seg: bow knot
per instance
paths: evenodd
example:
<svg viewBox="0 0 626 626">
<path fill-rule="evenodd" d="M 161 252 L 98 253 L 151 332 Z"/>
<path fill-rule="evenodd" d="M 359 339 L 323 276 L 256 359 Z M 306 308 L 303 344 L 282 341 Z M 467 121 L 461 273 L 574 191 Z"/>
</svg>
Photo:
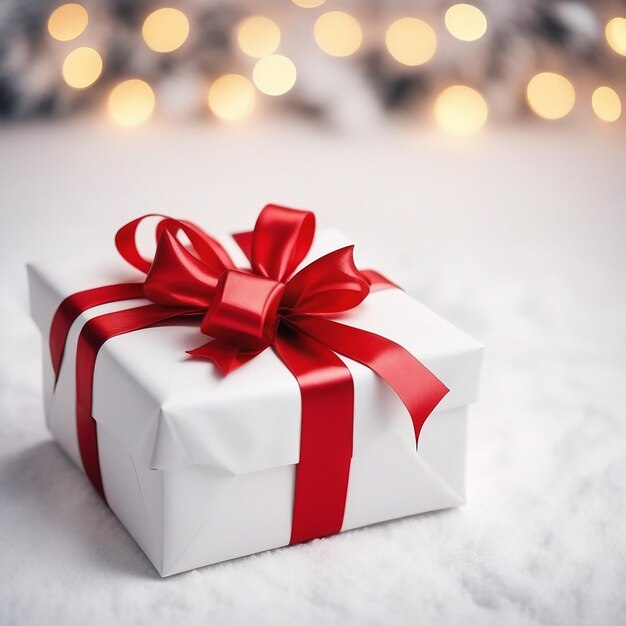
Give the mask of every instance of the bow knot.
<svg viewBox="0 0 626 626">
<path fill-rule="evenodd" d="M 271 345 L 275 337 L 278 321 L 278 312 L 282 297 L 285 291 L 285 285 L 278 281 L 237 270 L 226 270 L 220 276 L 210 305 L 202 321 L 201 330 L 204 334 L 233 344 L 244 350 L 261 350 Z"/>
<path fill-rule="evenodd" d="M 317 316 L 338 313 L 358 306 L 370 292 L 370 282 L 357 268 L 353 259 L 353 245 L 338 249 L 314 261 L 293 275 L 309 251 L 313 240 L 315 221 L 313 213 L 269 205 L 262 210 L 252 233 L 243 233 L 235 237 L 250 262 L 251 270 L 236 269 L 217 241 L 190 228 L 189 223 L 167 218 L 156 227 L 157 247 L 143 286 L 144 295 L 156 304 L 184 309 L 204 316 L 201 326 L 203 334 L 215 338 L 212 342 L 190 351 L 191 355 L 211 359 L 224 375 L 240 366 L 273 344 L 281 322 L 287 322 L 291 327 L 298 326 L 303 316 Z M 119 251 L 127 258 L 140 259 L 138 252 L 123 248 Z M 187 236 L 192 246 L 189 250 L 177 237 L 179 230 Z"/>
</svg>

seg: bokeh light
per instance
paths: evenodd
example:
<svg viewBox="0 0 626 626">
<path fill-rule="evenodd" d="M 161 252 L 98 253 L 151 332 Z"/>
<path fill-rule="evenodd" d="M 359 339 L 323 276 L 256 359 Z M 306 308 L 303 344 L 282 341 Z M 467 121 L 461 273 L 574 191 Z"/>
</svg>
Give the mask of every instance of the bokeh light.
<svg viewBox="0 0 626 626">
<path fill-rule="evenodd" d="M 456 85 L 444 89 L 435 100 L 434 109 L 435 120 L 441 129 L 454 136 L 465 136 L 473 134 L 482 128 L 486 122 L 488 115 L 488 106 L 482 95 L 477 91 L 467 86 L 461 85 Z"/>
<path fill-rule="evenodd" d="M 243 52 L 252 57 L 259 58 L 272 54 L 278 48 L 281 37 L 280 30 L 275 22 L 268 18 L 263 16 L 251 16 L 242 21 L 238 28 L 237 37 L 238 43 Z"/>
<path fill-rule="evenodd" d="M 68 3 L 61 6 L 54 10 L 50 16 L 48 22 L 48 33 L 55 39 L 61 41 L 69 41 L 79 36 L 85 29 L 88 23 L 88 15 L 87 11 L 82 5 L 75 3 Z"/>
<path fill-rule="evenodd" d="M 292 0 L 293 3 L 300 7 L 305 8 L 316 8 L 324 4 L 326 0 Z"/>
<path fill-rule="evenodd" d="M 463 41 L 474 41 L 481 38 L 485 33 L 487 29 L 487 21 L 483 12 L 478 8 L 470 4 L 460 3 L 452 6 L 446 11 L 444 20 L 446 27 L 451 34 L 456 38 Z"/>
<path fill-rule="evenodd" d="M 420 65 L 431 59 L 435 52 L 437 44 L 436 34 L 429 24 L 416 18 L 406 17 L 397 20 L 390 25 L 386 33 L 385 41 L 388 50 L 392 57 L 401 63 L 410 66 Z"/>
<path fill-rule="evenodd" d="M 314 37 L 316 42 L 320 49 L 332 56 L 339 57 L 345 57 L 353 54 L 358 50 L 361 45 L 363 37 L 361 26 L 357 20 L 349 14 L 341 11 L 331 11 L 321 15 L 315 22 L 314 31 Z"/>
<path fill-rule="evenodd" d="M 83 89 L 93 84 L 99 77 L 102 71 L 103 65 L 102 59 L 100 55 L 95 49 L 88 47 L 79 47 L 68 54 L 65 59 L 62 66 L 62 74 L 63 78 L 68 85 L 77 89 Z"/>
<path fill-rule="evenodd" d="M 297 74 L 295 65 L 290 59 L 282 55 L 271 55 L 258 60 L 253 71 L 253 79 L 254 83 L 259 90 L 266 95 L 277 96 L 281 95 L 289 91 L 295 83 Z"/>
<path fill-rule="evenodd" d="M 155 97 L 152 88 L 144 81 L 137 79 L 130 79 L 120 83 L 111 91 L 108 101 L 108 106 L 109 112 L 114 121 L 121 125 L 130 127 L 140 125 L 147 121 L 153 113 L 155 105 Z"/>
<path fill-rule="evenodd" d="M 618 120 L 621 115 L 622 108 L 619 96 L 613 89 L 607 86 L 600 86 L 592 93 L 592 107 L 597 117 L 606 122 L 613 122 Z"/>
<path fill-rule="evenodd" d="M 165 7 L 156 10 L 149 14 L 143 23 L 142 32 L 143 38 L 147 46 L 154 51 L 164 53 L 173 51 L 179 48 L 184 44 L 188 37 L 190 28 L 188 19 L 182 11 L 174 8 Z"/>
<path fill-rule="evenodd" d="M 563 76 L 552 72 L 544 72 L 536 75 L 529 81 L 526 92 L 528 104 L 534 113 L 545 119 L 552 120 L 559 119 L 567 115 L 573 108 L 575 101 L 575 91 L 571 82 Z"/>
<path fill-rule="evenodd" d="M 622 17 L 615 17 L 608 21 L 605 30 L 605 36 L 610 47 L 616 52 L 621 55 L 626 56 L 626 18 Z"/>
<path fill-rule="evenodd" d="M 254 87 L 248 79 L 238 74 L 229 74 L 218 77 L 212 84 L 209 89 L 207 102 L 210 109 L 216 117 L 229 122 L 239 122 L 249 117 L 254 109 L 256 97 Z"/>
</svg>

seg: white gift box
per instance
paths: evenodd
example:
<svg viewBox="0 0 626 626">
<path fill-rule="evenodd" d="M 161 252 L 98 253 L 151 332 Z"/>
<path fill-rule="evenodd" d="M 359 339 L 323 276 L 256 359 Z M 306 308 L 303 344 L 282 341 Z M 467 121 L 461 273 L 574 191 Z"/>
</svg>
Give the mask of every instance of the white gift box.
<svg viewBox="0 0 626 626">
<path fill-rule="evenodd" d="M 100 467 L 108 504 L 163 576 L 289 544 L 295 481 L 300 442 L 300 391 L 296 380 L 270 348 L 225 378 L 218 374 L 211 362 L 189 358 L 185 351 L 206 342 L 196 321 L 141 330 L 109 339 L 99 351 L 94 374 L 93 413 L 97 426 Z M 397 395 L 367 367 L 341 356 L 353 375 L 355 389 L 354 448 L 342 531 L 427 511 L 457 506 L 464 502 L 467 405 L 476 400 L 483 346 L 398 289 L 372 292 L 362 304 L 340 318 L 343 323 L 373 331 L 403 345 L 450 389 L 423 426 L 417 452 L 411 418 Z M 112 248 L 85 256 L 43 262 L 28 266 L 32 315 L 43 336 L 45 408 L 48 428 L 61 447 L 82 468 L 76 433 L 75 400 L 75 359 L 78 334 L 86 321 L 97 315 L 148 303 L 139 299 L 101 305 L 85 312 L 72 324 L 56 389 L 48 346 L 50 325 L 57 307 L 66 296 L 85 289 L 121 282 L 137 282 L 143 276 L 128 266 Z M 336 231 L 319 231 L 305 263 L 351 242 Z M 230 237 L 219 238 L 238 266 L 247 266 L 246 259 Z M 376 268 L 376 263 L 364 264 L 357 251 L 358 266 Z"/>
</svg>

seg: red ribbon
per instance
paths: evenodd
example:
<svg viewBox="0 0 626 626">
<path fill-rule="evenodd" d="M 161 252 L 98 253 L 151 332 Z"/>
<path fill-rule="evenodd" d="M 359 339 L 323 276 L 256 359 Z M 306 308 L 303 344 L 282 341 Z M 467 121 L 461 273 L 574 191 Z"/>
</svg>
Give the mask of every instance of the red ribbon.
<svg viewBox="0 0 626 626">
<path fill-rule="evenodd" d="M 260 213 L 254 231 L 233 236 L 249 260 L 251 269 L 238 269 L 221 245 L 194 224 L 161 215 L 155 230 L 157 245 L 153 260 L 142 257 L 135 242 L 138 226 L 148 215 L 132 221 L 119 230 L 114 241 L 121 256 L 146 275 L 144 282 L 112 285 L 75 293 L 63 301 L 53 317 L 50 335 L 51 358 L 57 380 L 71 323 L 84 311 L 99 304 L 144 297 L 152 304 L 95 316 L 84 325 L 78 338 L 76 372 L 76 416 L 79 448 L 85 471 L 95 488 L 106 500 L 99 465 L 96 424 L 92 416 L 93 373 L 98 350 L 109 338 L 182 317 L 202 316 L 201 331 L 214 339 L 188 352 L 191 356 L 210 359 L 224 376 L 272 347 L 299 383 L 302 401 L 300 458 L 297 466 L 291 544 L 340 532 L 342 527 L 352 453 L 354 393 L 351 373 L 336 352 L 370 367 L 391 386 L 407 408 L 413 424 L 416 443 L 425 420 L 449 390 L 402 346 L 384 337 L 334 321 L 328 317 L 358 306 L 373 289 L 396 287 L 375 271 L 359 271 L 354 264 L 351 245 L 327 254 L 294 273 L 310 249 L 316 227 L 313 213 L 268 204 Z M 182 231 L 192 245 L 188 249 L 177 238 Z"/>
</svg>

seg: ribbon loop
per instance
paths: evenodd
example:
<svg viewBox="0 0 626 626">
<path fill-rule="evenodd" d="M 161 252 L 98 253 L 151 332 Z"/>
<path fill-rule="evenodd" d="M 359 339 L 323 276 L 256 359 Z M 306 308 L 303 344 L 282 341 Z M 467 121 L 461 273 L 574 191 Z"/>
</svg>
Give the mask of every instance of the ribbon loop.
<svg viewBox="0 0 626 626">
<path fill-rule="evenodd" d="M 167 306 L 190 306 L 206 309 L 210 302 L 218 281 L 218 275 L 212 272 L 209 267 L 192 254 L 168 231 L 164 229 L 160 237 L 152 264 L 148 271 L 144 284 L 144 292 L 146 297 L 156 303 Z"/>
<path fill-rule="evenodd" d="M 143 221 L 149 218 L 156 217 L 161 218 L 155 227 L 155 238 L 158 243 L 164 230 L 170 231 L 175 238 L 180 230 L 187 236 L 198 258 L 214 272 L 218 274 L 225 269 L 234 268 L 234 264 L 221 244 L 196 225 L 186 220 L 178 220 L 162 214 L 150 213 L 133 220 L 119 229 L 115 236 L 115 245 L 120 255 L 131 265 L 143 273 L 148 273 L 153 260 L 143 257 L 139 251 L 136 240 L 138 228 Z"/>
<path fill-rule="evenodd" d="M 312 243 L 315 229 L 315 218 L 313 213 L 267 204 L 258 216 L 251 242 L 251 264 L 254 272 L 263 276 L 282 282 L 288 279 L 305 257 L 309 250 Z"/>
<path fill-rule="evenodd" d="M 369 293 L 369 281 L 359 272 L 354 263 L 353 256 L 353 246 L 348 246 L 330 253 L 314 261 L 299 272 L 287 283 L 282 306 L 290 309 L 291 313 L 328 314 L 349 310 L 359 305 Z"/>
</svg>

